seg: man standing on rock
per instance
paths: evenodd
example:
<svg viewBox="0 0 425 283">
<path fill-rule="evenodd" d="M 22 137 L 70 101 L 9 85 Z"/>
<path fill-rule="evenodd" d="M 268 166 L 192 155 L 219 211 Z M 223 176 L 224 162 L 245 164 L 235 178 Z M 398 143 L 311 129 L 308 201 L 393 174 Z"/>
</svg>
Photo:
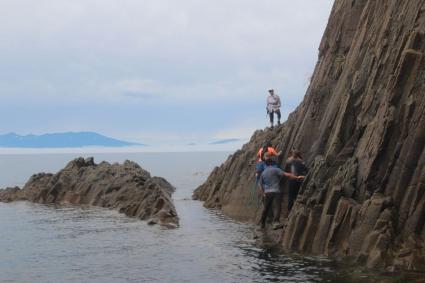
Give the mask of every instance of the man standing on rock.
<svg viewBox="0 0 425 283">
<path fill-rule="evenodd" d="M 285 172 L 279 168 L 273 167 L 274 161 L 270 154 L 266 153 L 264 156 L 266 167 L 260 177 L 260 188 L 263 195 L 264 203 L 261 219 L 261 228 L 265 228 L 266 220 L 270 210 L 273 209 L 273 203 L 275 203 L 275 208 L 273 212 L 273 229 L 277 229 L 282 227 L 279 222 L 281 207 L 282 200 L 281 196 L 280 183 L 281 179 L 284 177 L 295 180 L 303 180 L 305 176 L 296 176 L 290 173 Z"/>
<path fill-rule="evenodd" d="M 274 115 L 276 112 L 278 120 L 278 125 L 282 124 L 281 123 L 280 121 L 281 117 L 281 113 L 280 111 L 281 103 L 280 98 L 278 95 L 274 94 L 274 90 L 272 89 L 271 89 L 267 92 L 269 92 L 269 95 L 267 99 L 267 105 L 266 110 L 267 108 L 267 114 L 269 115 L 271 127 L 272 129 L 274 125 Z"/>
</svg>

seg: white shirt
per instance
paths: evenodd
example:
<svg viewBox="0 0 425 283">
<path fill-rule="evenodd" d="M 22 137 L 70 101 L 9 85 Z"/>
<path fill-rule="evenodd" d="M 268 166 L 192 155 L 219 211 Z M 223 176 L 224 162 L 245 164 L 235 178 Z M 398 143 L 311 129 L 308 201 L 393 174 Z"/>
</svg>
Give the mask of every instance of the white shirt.
<svg viewBox="0 0 425 283">
<path fill-rule="evenodd" d="M 275 95 L 269 95 L 267 99 L 267 110 L 270 112 L 279 110 L 280 106 L 281 108 L 281 103 L 280 99 L 278 95 L 274 94 Z"/>
</svg>

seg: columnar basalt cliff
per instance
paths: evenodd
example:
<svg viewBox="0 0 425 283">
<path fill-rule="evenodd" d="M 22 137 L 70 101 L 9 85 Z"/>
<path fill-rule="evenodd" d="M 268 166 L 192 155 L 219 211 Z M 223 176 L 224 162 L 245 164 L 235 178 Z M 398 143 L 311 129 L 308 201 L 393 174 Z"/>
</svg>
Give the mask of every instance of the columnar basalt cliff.
<svg viewBox="0 0 425 283">
<path fill-rule="evenodd" d="M 289 117 L 286 123 L 274 130 L 257 131 L 246 145 L 234 154 L 221 166 L 216 168 L 206 182 L 194 192 L 194 198 L 205 201 L 206 207 L 218 207 L 231 216 L 253 220 L 258 217 L 259 207 L 252 204 L 251 188 L 254 181 L 254 156 L 265 141 L 271 141 L 286 156 L 291 148 L 301 149 L 311 170 L 305 181 L 295 206 L 289 215 L 281 237 L 281 245 L 286 249 L 310 253 L 352 258 L 372 268 L 399 269 L 425 271 L 425 101 L 425 0 L 336 0 L 319 49 L 319 58 L 308 90 L 303 102 Z"/>
<path fill-rule="evenodd" d="M 21 200 L 26 200 L 37 203 L 50 204 L 68 204 L 91 205 L 116 209 L 129 216 L 147 220 L 152 224 L 157 223 L 170 228 L 178 226 L 178 217 L 171 198 L 175 188 L 163 178 L 153 177 L 134 162 L 126 161 L 122 164 L 102 162 L 95 165 L 93 158 L 77 158 L 56 174 L 41 173 L 33 175 L 23 188 L 10 188 L 0 191 L 0 202 L 7 202 Z"/>
</svg>

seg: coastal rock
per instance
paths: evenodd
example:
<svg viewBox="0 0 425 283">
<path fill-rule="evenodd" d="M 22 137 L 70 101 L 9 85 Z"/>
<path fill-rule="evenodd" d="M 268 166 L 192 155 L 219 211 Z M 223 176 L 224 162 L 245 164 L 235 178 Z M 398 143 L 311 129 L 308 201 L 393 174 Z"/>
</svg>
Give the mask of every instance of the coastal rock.
<svg viewBox="0 0 425 283">
<path fill-rule="evenodd" d="M 175 188 L 164 179 L 159 177 L 153 177 L 146 171 L 134 162 L 126 161 L 122 164 L 102 162 L 96 165 L 93 158 L 78 158 L 68 163 L 66 167 L 55 174 L 41 173 L 33 175 L 21 190 L 17 188 L 8 188 L 0 191 L 0 202 L 7 202 L 21 200 L 26 200 L 37 203 L 50 204 L 69 204 L 88 205 L 112 208 L 131 217 L 136 217 L 143 220 L 148 220 L 150 224 L 158 224 L 169 227 L 178 227 L 178 218 L 171 196 Z"/>
<path fill-rule="evenodd" d="M 0 201 L 6 203 L 21 200 L 26 200 L 25 195 L 20 189 L 19 187 L 8 187 L 8 188 L 1 190 L 0 191 Z"/>
<path fill-rule="evenodd" d="M 379 268 L 393 271 L 400 270 L 425 271 L 425 122 L 425 1 L 421 0 L 336 0 L 319 49 L 319 58 L 304 100 L 283 125 L 272 130 L 268 129 L 255 132 L 250 141 L 234 154 L 222 165 L 214 170 L 205 183 L 195 191 L 194 198 L 204 201 L 206 207 L 221 208 L 227 215 L 252 221 L 258 221 L 261 206 L 252 205 L 255 161 L 256 151 L 268 140 L 286 156 L 293 147 L 302 152 L 310 169 L 294 208 L 288 216 L 285 195 L 282 217 L 286 223 L 280 238 L 282 248 L 308 253 L 351 258 L 371 268 Z"/>
</svg>

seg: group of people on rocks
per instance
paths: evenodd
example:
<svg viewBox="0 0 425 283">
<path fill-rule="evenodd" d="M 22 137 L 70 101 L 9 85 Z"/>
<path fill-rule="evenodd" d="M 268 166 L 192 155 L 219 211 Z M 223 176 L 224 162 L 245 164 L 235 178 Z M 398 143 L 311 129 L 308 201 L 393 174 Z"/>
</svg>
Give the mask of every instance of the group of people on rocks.
<svg viewBox="0 0 425 283">
<path fill-rule="evenodd" d="M 299 190 L 305 175 L 307 173 L 307 169 L 298 150 L 292 150 L 290 155 L 286 161 L 282 171 L 279 165 L 278 160 L 281 153 L 276 151 L 268 141 L 259 151 L 258 150 L 256 168 L 256 186 L 258 189 L 263 201 L 263 209 L 260 222 L 261 228 L 265 228 L 267 217 L 272 210 L 273 214 L 273 229 L 283 228 L 280 222 L 281 207 L 283 199 L 282 182 L 282 178 L 287 178 L 289 191 L 288 194 L 288 213 L 292 209 L 294 202 L 297 197 Z"/>
<path fill-rule="evenodd" d="M 267 221 L 267 217 L 271 214 L 273 215 L 273 229 L 278 229 L 284 227 L 280 222 L 281 207 L 283 200 L 283 184 L 282 179 L 288 178 L 288 200 L 287 207 L 289 213 L 292 208 L 297 197 L 302 183 L 307 173 L 307 168 L 303 161 L 300 151 L 296 150 L 292 150 L 283 167 L 280 166 L 280 159 L 282 152 L 277 152 L 270 142 L 266 141 L 263 147 L 260 148 L 257 154 L 256 173 L 255 187 L 258 191 L 262 199 L 263 207 L 260 223 L 260 227 L 264 229 Z M 275 94 L 273 89 L 270 89 L 267 99 L 267 105 L 266 109 L 270 120 L 271 127 L 273 130 L 274 122 L 274 116 L 276 113 L 278 120 L 278 125 L 280 125 L 281 114 L 280 109 L 281 105 L 281 101 L 279 96 Z"/>
</svg>

